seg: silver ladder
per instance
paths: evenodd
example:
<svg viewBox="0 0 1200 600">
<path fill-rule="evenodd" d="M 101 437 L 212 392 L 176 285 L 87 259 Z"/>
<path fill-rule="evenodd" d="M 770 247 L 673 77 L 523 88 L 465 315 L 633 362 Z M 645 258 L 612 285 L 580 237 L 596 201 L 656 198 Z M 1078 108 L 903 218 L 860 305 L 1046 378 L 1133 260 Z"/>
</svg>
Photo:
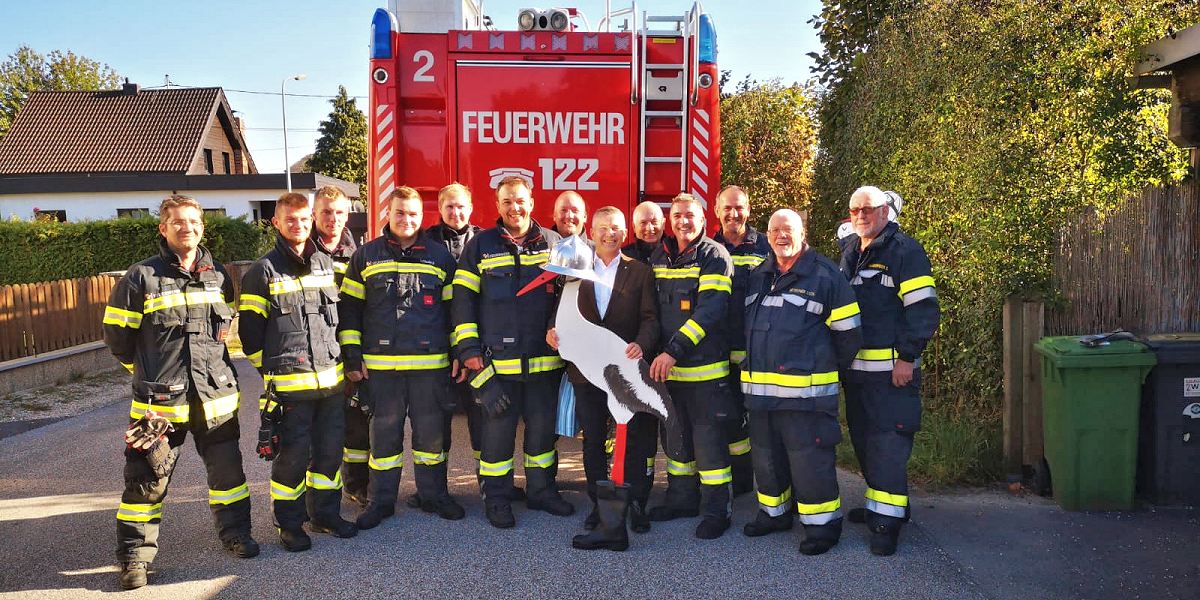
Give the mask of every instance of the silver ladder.
<svg viewBox="0 0 1200 600">
<path fill-rule="evenodd" d="M 680 38 L 683 43 L 683 62 L 679 64 L 654 64 L 648 63 L 641 67 L 641 89 L 637 90 L 640 103 L 639 109 L 640 115 L 638 194 L 639 202 L 645 191 L 645 165 L 655 163 L 674 163 L 679 165 L 680 179 L 679 191 L 687 190 L 686 155 L 688 140 L 688 121 L 686 117 L 689 104 L 689 99 L 690 41 L 697 8 L 682 16 L 649 16 L 643 11 L 640 33 L 640 56 L 645 60 L 649 37 L 669 37 Z M 679 154 L 666 156 L 646 156 L 646 137 L 649 119 L 663 117 L 679 119 L 681 131 Z M 679 109 L 647 111 L 647 102 L 661 100 L 679 102 Z M 673 75 L 669 77 L 653 76 L 652 71 L 670 71 Z M 664 29 L 651 29 L 651 24 L 674 26 Z M 635 64 L 634 69 L 640 68 Z"/>
</svg>

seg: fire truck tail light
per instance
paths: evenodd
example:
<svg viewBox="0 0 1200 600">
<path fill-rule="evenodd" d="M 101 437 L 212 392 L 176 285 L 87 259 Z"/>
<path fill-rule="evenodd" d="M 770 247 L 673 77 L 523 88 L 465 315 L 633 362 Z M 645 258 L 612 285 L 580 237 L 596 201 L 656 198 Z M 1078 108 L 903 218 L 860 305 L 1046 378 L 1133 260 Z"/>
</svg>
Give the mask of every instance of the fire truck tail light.
<svg viewBox="0 0 1200 600">
<path fill-rule="evenodd" d="M 392 34 L 398 27 L 394 17 L 385 9 L 379 7 L 374 14 L 372 21 L 371 52 L 372 59 L 387 59 L 392 58 Z"/>
<path fill-rule="evenodd" d="M 699 55 L 698 60 L 702 63 L 716 63 L 717 59 L 717 38 L 715 28 L 709 15 L 705 14 L 700 16 L 699 47 Z"/>
</svg>

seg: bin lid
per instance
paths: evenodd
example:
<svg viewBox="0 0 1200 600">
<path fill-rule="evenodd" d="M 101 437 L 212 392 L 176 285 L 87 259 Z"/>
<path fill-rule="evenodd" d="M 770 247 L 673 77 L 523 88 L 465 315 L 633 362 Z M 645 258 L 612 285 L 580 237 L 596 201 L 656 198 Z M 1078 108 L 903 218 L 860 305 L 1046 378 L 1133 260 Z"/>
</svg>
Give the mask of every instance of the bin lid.
<svg viewBox="0 0 1200 600">
<path fill-rule="evenodd" d="M 1147 336 L 1144 340 L 1157 357 L 1159 364 L 1193 364 L 1200 365 L 1200 333 L 1188 332 L 1157 334 Z"/>
<path fill-rule="evenodd" d="M 1107 344 L 1096 347 L 1086 347 L 1079 343 L 1080 336 L 1058 336 L 1041 338 L 1035 345 L 1036 350 L 1059 367 L 1110 367 L 1133 366 L 1152 366 L 1156 364 L 1155 354 L 1148 351 L 1148 347 L 1143 343 L 1127 340 L 1112 341 Z"/>
</svg>

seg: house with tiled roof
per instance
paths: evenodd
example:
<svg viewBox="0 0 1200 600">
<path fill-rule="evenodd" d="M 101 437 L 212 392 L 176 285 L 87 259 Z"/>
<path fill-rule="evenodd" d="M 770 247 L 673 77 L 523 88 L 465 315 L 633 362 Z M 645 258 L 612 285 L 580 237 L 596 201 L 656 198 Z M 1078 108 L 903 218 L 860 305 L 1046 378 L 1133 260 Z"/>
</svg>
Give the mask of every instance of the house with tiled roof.
<svg viewBox="0 0 1200 600">
<path fill-rule="evenodd" d="M 97 91 L 37 91 L 30 93 L 7 135 L 0 142 L 0 218 L 31 218 L 40 214 L 71 221 L 103 219 L 154 212 L 163 197 L 176 192 L 196 197 L 208 211 L 252 218 L 270 218 L 276 198 L 286 190 L 285 174 L 259 174 L 244 137 L 242 120 L 234 114 L 221 87 L 145 89 L 127 82 L 121 89 Z M 337 185 L 352 198 L 358 198 L 358 187 L 352 183 L 314 173 L 292 173 L 293 190 L 309 194 L 325 184 Z"/>
</svg>

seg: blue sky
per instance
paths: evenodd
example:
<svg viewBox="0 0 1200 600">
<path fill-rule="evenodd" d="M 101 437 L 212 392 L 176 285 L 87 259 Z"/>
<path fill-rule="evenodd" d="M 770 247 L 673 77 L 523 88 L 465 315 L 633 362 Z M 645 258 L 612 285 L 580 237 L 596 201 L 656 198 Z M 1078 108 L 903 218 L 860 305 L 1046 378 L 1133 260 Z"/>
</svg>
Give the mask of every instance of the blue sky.
<svg viewBox="0 0 1200 600">
<path fill-rule="evenodd" d="M 279 90 L 282 79 L 298 73 L 308 74 L 306 81 L 288 81 L 288 94 L 310 94 L 317 97 L 289 96 L 287 102 L 289 160 L 293 161 L 313 150 L 319 122 L 331 110 L 327 100 L 344 84 L 365 108 L 367 88 L 367 48 L 370 19 L 375 9 L 387 5 L 386 0 L 274 0 L 186 2 L 155 0 L 46 0 L 16 3 L 5 9 L 6 22 L 0 35 L 0 54 L 7 55 L 24 43 L 43 53 L 56 49 L 69 50 L 109 64 L 122 75 L 145 87 L 163 85 L 166 74 L 173 83 L 188 86 L 218 86 L 226 88 L 231 105 L 247 121 L 247 140 L 260 172 L 282 172 L 284 167 Z M 820 50 L 815 30 L 806 21 L 820 9 L 820 0 L 710 0 L 705 6 L 718 28 L 720 68 L 732 70 L 735 81 L 748 74 L 757 79 L 779 78 L 787 82 L 808 80 L 811 61 L 805 53 Z M 484 0 L 484 10 L 500 29 L 515 29 L 517 9 L 529 6 L 549 7 L 551 2 L 502 0 Z M 683 14 L 692 4 L 683 0 L 643 0 L 638 7 L 653 14 Z M 604 14 L 605 2 L 598 0 L 561 2 L 582 9 L 594 26 Z M 615 0 L 613 9 L 629 5 Z"/>
</svg>

